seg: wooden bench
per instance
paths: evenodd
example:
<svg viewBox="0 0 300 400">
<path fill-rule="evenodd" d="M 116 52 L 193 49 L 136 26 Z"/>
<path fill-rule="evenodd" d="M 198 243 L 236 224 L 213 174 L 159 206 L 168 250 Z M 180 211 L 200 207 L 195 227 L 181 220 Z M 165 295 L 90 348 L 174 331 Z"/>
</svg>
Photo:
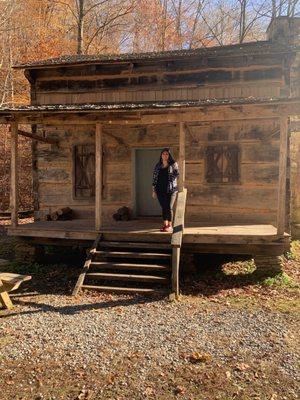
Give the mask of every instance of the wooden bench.
<svg viewBox="0 0 300 400">
<path fill-rule="evenodd" d="M 5 308 L 9 309 L 13 308 L 13 305 L 8 293 L 18 288 L 22 282 L 27 281 L 31 279 L 31 276 L 12 273 L 0 273 L 0 302 L 4 307 Z"/>
</svg>

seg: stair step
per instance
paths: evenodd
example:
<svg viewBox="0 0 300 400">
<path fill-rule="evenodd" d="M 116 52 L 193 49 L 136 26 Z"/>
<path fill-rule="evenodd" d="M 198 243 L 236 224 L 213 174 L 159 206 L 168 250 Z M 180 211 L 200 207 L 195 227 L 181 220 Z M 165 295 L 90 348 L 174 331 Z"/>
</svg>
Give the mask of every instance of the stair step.
<svg viewBox="0 0 300 400">
<path fill-rule="evenodd" d="M 108 269 L 133 269 L 137 270 L 164 271 L 170 271 L 170 266 L 167 265 L 149 264 L 125 263 L 103 262 L 97 262 L 93 261 L 90 266 L 93 267 L 103 268 Z"/>
<path fill-rule="evenodd" d="M 171 246 L 169 243 L 165 243 L 139 242 L 125 242 L 103 241 L 99 243 L 100 248 L 101 247 L 122 248 L 131 248 L 152 249 L 162 249 L 171 250 Z"/>
<path fill-rule="evenodd" d="M 126 281 L 131 281 L 150 282 L 163 283 L 167 283 L 169 282 L 169 278 L 161 276 L 147 275 L 122 274 L 114 273 L 87 273 L 86 276 L 90 278 L 99 279 L 113 280 Z"/>
<path fill-rule="evenodd" d="M 104 241 L 120 242 L 129 243 L 127 242 L 142 243 L 147 243 L 145 242 L 154 243 L 164 243 L 170 245 L 172 234 L 167 232 L 163 232 L 155 231 L 151 232 L 136 230 L 138 231 L 108 231 L 102 232 Z"/>
<path fill-rule="evenodd" d="M 163 253 L 150 253 L 146 252 L 116 251 L 96 251 L 92 253 L 94 254 L 92 255 L 97 256 L 115 258 L 127 258 L 154 259 L 163 259 L 170 260 L 171 256 L 171 254 Z"/>
<path fill-rule="evenodd" d="M 138 293 L 142 294 L 153 293 L 166 293 L 164 292 L 166 291 L 149 288 L 142 288 L 122 287 L 116 287 L 104 286 L 86 285 L 82 285 L 82 289 L 99 290 L 108 292 L 129 293 Z"/>
</svg>

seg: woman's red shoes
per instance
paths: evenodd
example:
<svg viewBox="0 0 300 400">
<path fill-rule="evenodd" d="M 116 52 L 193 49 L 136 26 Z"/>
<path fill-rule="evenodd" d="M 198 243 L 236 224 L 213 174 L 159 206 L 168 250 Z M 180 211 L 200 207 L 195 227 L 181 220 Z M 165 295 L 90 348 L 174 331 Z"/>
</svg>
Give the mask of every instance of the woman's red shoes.
<svg viewBox="0 0 300 400">
<path fill-rule="evenodd" d="M 172 232 L 173 230 L 171 226 L 169 225 L 165 225 L 159 230 L 162 232 Z"/>
</svg>

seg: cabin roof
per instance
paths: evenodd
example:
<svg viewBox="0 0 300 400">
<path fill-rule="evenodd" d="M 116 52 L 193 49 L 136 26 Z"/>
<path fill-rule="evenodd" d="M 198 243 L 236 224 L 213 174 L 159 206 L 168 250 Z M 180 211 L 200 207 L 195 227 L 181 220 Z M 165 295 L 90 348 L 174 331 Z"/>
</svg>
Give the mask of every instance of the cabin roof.
<svg viewBox="0 0 300 400">
<path fill-rule="evenodd" d="M 296 98 L 288 98 L 266 97 L 262 98 L 254 97 L 249 97 L 247 98 L 224 98 L 220 99 L 216 98 L 210 99 L 174 101 L 166 101 L 144 102 L 134 103 L 130 102 L 112 103 L 98 103 L 76 104 L 64 104 L 42 105 L 23 105 L 11 107 L 0 107 L 0 114 L 15 113 L 25 113 L 38 112 L 42 113 L 53 112 L 78 112 L 109 111 L 135 111 L 151 109 L 187 108 L 192 107 L 232 105 L 255 104 L 271 104 L 293 102 L 300 99 Z"/>
<path fill-rule="evenodd" d="M 150 60 L 164 60 L 181 58 L 194 57 L 232 55 L 250 55 L 260 53 L 266 54 L 275 53 L 288 53 L 300 50 L 300 46 L 290 46 L 286 44 L 274 43 L 270 41 L 258 41 L 239 44 L 209 47 L 204 47 L 193 49 L 187 49 L 156 52 L 131 53 L 111 54 L 83 55 L 64 55 L 60 57 L 42 60 L 16 64 L 13 68 L 20 68 L 33 69 L 47 67 L 74 65 L 101 63 L 145 61 Z"/>
</svg>

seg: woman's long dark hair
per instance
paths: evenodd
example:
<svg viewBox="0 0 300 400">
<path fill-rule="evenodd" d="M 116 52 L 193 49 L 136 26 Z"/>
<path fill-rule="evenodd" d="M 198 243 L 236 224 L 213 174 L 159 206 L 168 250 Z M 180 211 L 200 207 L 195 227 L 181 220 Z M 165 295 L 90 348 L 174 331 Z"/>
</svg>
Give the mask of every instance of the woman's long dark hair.
<svg viewBox="0 0 300 400">
<path fill-rule="evenodd" d="M 173 165 L 175 162 L 175 161 L 171 153 L 169 148 L 166 148 L 162 149 L 162 150 L 160 154 L 159 164 L 162 164 L 163 163 L 162 158 L 162 153 L 166 151 L 167 152 L 169 153 L 169 157 L 168 161 L 169 165 Z"/>
</svg>

